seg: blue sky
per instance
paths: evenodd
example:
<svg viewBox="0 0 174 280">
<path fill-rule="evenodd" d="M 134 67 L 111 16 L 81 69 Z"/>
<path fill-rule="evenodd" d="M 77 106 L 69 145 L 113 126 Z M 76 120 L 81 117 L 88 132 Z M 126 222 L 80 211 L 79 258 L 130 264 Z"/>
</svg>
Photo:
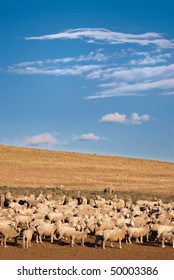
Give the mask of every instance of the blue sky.
<svg viewBox="0 0 174 280">
<path fill-rule="evenodd" d="M 174 85 L 174 2 L 166 0 L 150 1 L 129 0 L 121 1 L 111 0 L 79 1 L 33 0 L 19 1 L 8 0 L 0 2 L 0 144 L 89 153 L 170 161 L 174 159 L 173 109 Z"/>
</svg>

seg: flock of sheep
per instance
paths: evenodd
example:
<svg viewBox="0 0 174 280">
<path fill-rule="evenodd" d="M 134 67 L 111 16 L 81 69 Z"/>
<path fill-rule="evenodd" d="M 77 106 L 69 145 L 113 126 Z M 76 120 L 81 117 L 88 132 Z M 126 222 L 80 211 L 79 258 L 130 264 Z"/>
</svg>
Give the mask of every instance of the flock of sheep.
<svg viewBox="0 0 174 280">
<path fill-rule="evenodd" d="M 93 243 L 95 247 L 101 246 L 104 250 L 109 240 L 112 248 L 114 242 L 119 241 L 119 248 L 122 248 L 122 241 L 129 243 L 136 242 L 141 243 L 155 242 L 164 248 L 166 242 L 174 247 L 174 202 L 164 204 L 160 199 L 155 201 L 139 200 L 134 204 L 131 199 L 127 201 L 120 199 L 116 196 L 112 199 L 105 199 L 97 194 L 95 199 L 92 198 L 88 199 L 79 192 L 75 198 L 63 195 L 60 196 L 44 195 L 42 193 L 38 196 L 33 195 L 27 196 L 14 196 L 9 192 L 0 195 L 0 233 L 1 245 L 6 247 L 9 239 L 15 239 L 16 244 L 18 238 L 23 239 L 23 248 L 27 248 L 31 246 L 31 241 L 39 243 L 45 242 L 45 238 L 49 237 L 52 243 L 58 244 L 67 239 L 72 247 L 79 241 L 83 247 L 86 238 L 90 239 Z M 95 242 L 91 240 L 95 235 Z"/>
</svg>

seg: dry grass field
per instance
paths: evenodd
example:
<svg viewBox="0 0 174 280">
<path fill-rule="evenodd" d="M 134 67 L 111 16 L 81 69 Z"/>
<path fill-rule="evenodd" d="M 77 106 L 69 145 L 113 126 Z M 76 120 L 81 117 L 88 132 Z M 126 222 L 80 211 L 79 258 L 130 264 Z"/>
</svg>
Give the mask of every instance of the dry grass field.
<svg viewBox="0 0 174 280">
<path fill-rule="evenodd" d="M 102 191 L 107 186 L 112 186 L 119 193 L 140 194 L 144 195 L 148 194 L 172 198 L 174 197 L 174 165 L 173 163 L 148 160 L 91 154 L 84 154 L 78 153 L 57 151 L 34 149 L 8 146 L 0 145 L 0 186 L 23 188 L 57 188 L 62 184 L 66 190 L 75 190 Z"/>
</svg>

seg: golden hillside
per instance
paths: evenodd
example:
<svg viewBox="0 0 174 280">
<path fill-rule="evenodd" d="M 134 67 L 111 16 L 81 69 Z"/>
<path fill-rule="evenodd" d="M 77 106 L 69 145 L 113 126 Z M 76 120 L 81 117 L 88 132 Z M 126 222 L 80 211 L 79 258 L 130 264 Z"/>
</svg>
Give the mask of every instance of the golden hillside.
<svg viewBox="0 0 174 280">
<path fill-rule="evenodd" d="M 105 186 L 112 185 L 116 190 L 127 191 L 133 191 L 157 194 L 174 195 L 174 164 L 172 163 L 148 160 L 99 155 L 91 154 L 86 154 L 35 149 L 8 146 L 0 145 L 0 186 L 19 187 L 56 187 L 63 184 L 66 188 L 73 189 L 98 190 L 103 190 Z"/>
</svg>

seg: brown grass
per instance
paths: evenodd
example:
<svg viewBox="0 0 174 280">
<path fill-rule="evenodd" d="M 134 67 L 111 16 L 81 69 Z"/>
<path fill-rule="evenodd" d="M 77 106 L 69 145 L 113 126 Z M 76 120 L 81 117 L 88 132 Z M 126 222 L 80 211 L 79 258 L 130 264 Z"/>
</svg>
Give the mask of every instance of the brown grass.
<svg viewBox="0 0 174 280">
<path fill-rule="evenodd" d="M 99 191 L 103 190 L 105 186 L 112 186 L 119 192 L 131 194 L 136 193 L 144 194 L 161 195 L 170 197 L 174 196 L 174 163 L 156 161 L 139 159 L 117 157 L 115 156 L 107 156 L 92 154 L 84 154 L 69 152 L 64 152 L 45 150 L 24 148 L 0 145 L 0 186 L 5 186 L 23 188 L 39 188 L 44 187 L 53 189 L 61 185 L 70 190 L 77 189 L 92 191 L 94 190 Z"/>
</svg>

